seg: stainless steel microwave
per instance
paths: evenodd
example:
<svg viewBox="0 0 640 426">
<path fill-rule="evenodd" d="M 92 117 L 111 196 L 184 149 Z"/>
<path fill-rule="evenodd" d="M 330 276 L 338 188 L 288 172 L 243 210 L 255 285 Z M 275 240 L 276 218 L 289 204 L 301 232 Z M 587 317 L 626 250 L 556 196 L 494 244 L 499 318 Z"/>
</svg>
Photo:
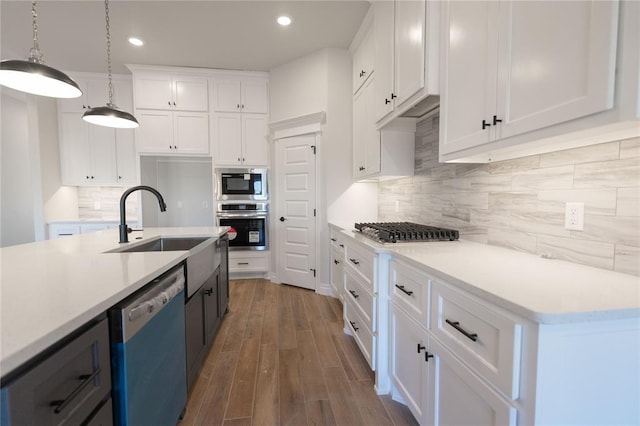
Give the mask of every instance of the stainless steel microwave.
<svg viewBox="0 0 640 426">
<path fill-rule="evenodd" d="M 268 200 L 267 170 L 254 168 L 248 169 L 236 169 L 216 169 L 214 180 L 216 183 L 216 197 L 218 201 Z"/>
</svg>

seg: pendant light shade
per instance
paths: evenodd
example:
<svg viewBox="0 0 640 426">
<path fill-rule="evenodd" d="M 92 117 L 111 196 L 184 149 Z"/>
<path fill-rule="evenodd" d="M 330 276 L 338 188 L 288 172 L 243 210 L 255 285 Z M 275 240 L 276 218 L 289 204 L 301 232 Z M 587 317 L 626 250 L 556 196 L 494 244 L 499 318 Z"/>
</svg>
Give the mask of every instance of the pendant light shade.
<svg viewBox="0 0 640 426">
<path fill-rule="evenodd" d="M 75 98 L 81 96 L 82 92 L 76 82 L 64 73 L 54 68 L 45 65 L 38 46 L 37 3 L 32 1 L 32 16 L 33 44 L 28 60 L 4 60 L 0 62 L 0 85 L 20 91 L 37 95 L 58 98 Z"/>
<path fill-rule="evenodd" d="M 58 98 L 75 98 L 81 96 L 82 92 L 77 83 L 64 73 L 56 69 L 40 63 L 21 60 L 5 60 L 0 63 L 0 85 L 2 85 L 16 90 L 37 95 Z"/>
<path fill-rule="evenodd" d="M 82 118 L 89 123 L 108 127 L 121 128 L 138 128 L 139 124 L 135 117 L 131 114 L 118 108 L 113 102 L 113 90 L 111 66 L 111 46 L 110 33 L 109 10 L 109 1 L 105 0 L 106 31 L 107 51 L 107 62 L 109 98 L 106 105 L 89 109 L 83 114 Z"/>
<path fill-rule="evenodd" d="M 133 115 L 112 105 L 110 106 L 95 107 L 88 110 L 84 113 L 82 118 L 86 121 L 93 124 L 109 127 L 122 128 L 134 128 L 139 127 L 139 124 Z"/>
</svg>

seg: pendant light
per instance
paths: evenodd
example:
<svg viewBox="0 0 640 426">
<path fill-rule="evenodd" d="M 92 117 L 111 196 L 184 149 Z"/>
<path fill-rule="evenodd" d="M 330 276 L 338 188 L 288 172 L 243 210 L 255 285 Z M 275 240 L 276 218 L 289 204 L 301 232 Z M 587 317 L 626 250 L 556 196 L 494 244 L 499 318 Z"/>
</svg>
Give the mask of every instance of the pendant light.
<svg viewBox="0 0 640 426">
<path fill-rule="evenodd" d="M 0 84 L 19 91 L 44 96 L 58 98 L 75 98 L 81 96 L 82 92 L 77 83 L 64 73 L 44 64 L 42 54 L 39 49 L 38 40 L 37 6 L 35 0 L 32 3 L 32 16 L 33 46 L 30 50 L 29 59 L 25 60 L 4 60 L 0 62 Z"/>
<path fill-rule="evenodd" d="M 112 78 L 111 55 L 110 25 L 109 18 L 109 7 L 108 0 L 105 0 L 106 24 L 107 58 L 107 63 L 109 96 L 108 103 L 104 106 L 97 107 L 89 109 L 83 114 L 82 118 L 86 121 L 93 124 L 109 127 L 122 128 L 134 128 L 139 127 L 139 124 L 133 115 L 125 111 L 118 108 L 113 102 L 113 89 Z"/>
</svg>

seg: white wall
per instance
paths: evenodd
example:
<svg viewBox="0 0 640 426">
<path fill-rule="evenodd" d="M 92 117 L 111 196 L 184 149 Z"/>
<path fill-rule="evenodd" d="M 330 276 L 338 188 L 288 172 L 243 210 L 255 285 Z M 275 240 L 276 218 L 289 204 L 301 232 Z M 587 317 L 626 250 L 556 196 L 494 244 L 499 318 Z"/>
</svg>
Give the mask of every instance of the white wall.
<svg viewBox="0 0 640 426">
<path fill-rule="evenodd" d="M 289 63 L 270 70 L 270 121 L 275 122 L 327 110 L 327 50 L 323 49 L 306 56 L 297 59 Z"/>
<path fill-rule="evenodd" d="M 0 233 L 0 243 L 2 247 L 35 241 L 36 235 L 36 219 L 34 213 L 34 202 L 33 195 L 36 190 L 37 183 L 33 176 L 33 169 L 38 167 L 38 163 L 33 163 L 30 141 L 27 98 L 26 96 L 8 89 L 2 89 L 0 118 L 1 126 L 1 156 Z"/>
<path fill-rule="evenodd" d="M 142 191 L 142 209 L 144 226 L 214 226 L 214 209 L 211 158 L 189 158 L 141 157 L 141 183 L 153 187 L 159 191 L 163 197 L 167 206 L 167 212 L 160 212 L 157 198 L 146 191 Z"/>
<path fill-rule="evenodd" d="M 318 260 L 319 283 L 327 286 L 329 281 L 328 220 L 351 226 L 355 221 L 372 220 L 377 216 L 377 184 L 353 184 L 351 175 L 352 165 L 352 142 L 351 54 L 345 49 L 323 49 L 292 62 L 270 70 L 270 120 L 275 122 L 324 111 L 326 115 L 326 122 L 322 130 L 322 138 L 319 150 L 318 178 L 320 183 L 320 188 L 317 222 L 320 227 L 319 255 Z M 275 247 L 272 247 L 272 271 L 276 270 L 277 255 Z"/>
<path fill-rule="evenodd" d="M 58 136 L 57 103 L 54 99 L 43 97 L 37 97 L 38 130 L 39 138 L 43 210 L 44 222 L 77 220 L 79 216 L 78 201 L 78 187 L 62 186 L 60 178 L 60 154 Z"/>
</svg>

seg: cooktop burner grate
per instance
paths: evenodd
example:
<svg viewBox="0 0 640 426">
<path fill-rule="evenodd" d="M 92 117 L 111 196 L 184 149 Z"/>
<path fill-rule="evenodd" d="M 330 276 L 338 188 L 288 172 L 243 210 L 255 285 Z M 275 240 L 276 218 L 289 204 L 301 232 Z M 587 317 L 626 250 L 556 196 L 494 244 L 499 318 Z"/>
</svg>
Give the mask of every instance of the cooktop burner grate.
<svg viewBox="0 0 640 426">
<path fill-rule="evenodd" d="M 376 223 L 355 223 L 356 230 L 373 239 L 383 242 L 390 242 L 394 243 L 399 242 L 449 241 L 458 240 L 460 233 L 456 230 L 435 227 L 409 222 L 380 222 Z"/>
</svg>

